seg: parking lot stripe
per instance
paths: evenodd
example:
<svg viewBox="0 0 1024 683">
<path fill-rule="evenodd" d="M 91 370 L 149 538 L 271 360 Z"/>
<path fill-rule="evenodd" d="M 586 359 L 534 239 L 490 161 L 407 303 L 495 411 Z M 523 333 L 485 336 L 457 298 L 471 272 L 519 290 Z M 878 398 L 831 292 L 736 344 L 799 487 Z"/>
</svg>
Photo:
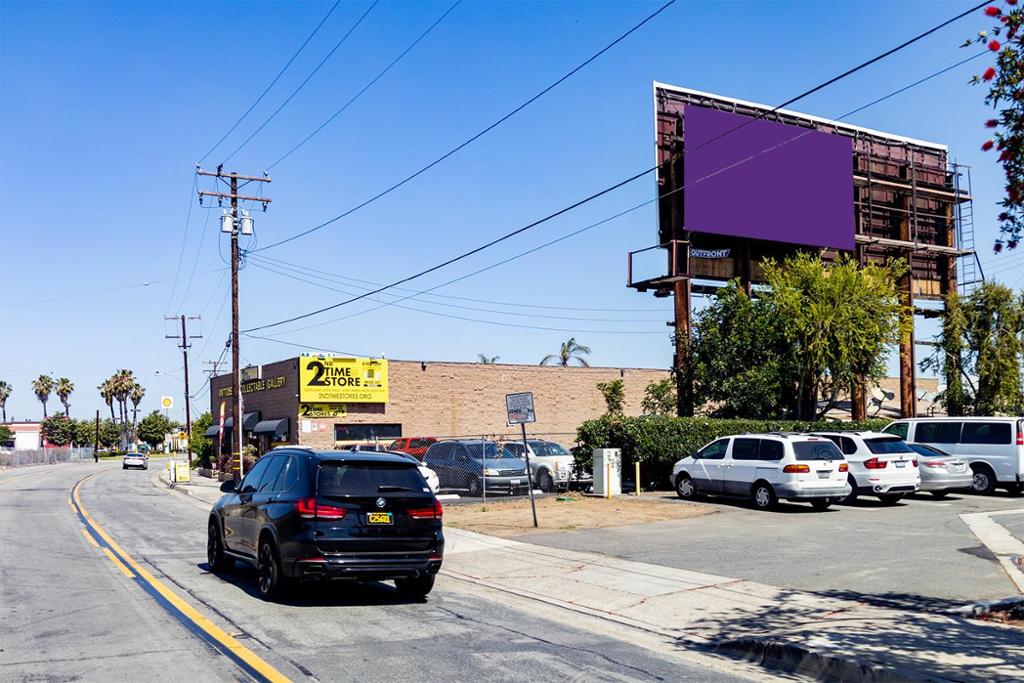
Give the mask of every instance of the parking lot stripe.
<svg viewBox="0 0 1024 683">
<path fill-rule="evenodd" d="M 81 502 L 78 491 L 84 482 L 99 473 L 94 473 L 83 478 L 72 487 L 71 496 L 75 513 L 108 556 L 120 564 L 126 572 L 130 566 L 135 573 L 128 572 L 129 576 L 167 611 L 194 634 L 209 644 L 216 651 L 226 656 L 256 681 L 274 683 L 283 683 L 289 681 L 287 677 L 204 616 L 172 591 L 123 550 L 91 516 Z"/>
</svg>

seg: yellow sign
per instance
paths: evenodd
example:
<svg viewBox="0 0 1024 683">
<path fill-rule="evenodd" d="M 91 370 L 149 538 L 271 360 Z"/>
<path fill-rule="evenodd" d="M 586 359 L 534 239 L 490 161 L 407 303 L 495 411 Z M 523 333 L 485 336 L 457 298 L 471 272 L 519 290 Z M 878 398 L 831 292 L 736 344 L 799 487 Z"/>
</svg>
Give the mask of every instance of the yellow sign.
<svg viewBox="0 0 1024 683">
<path fill-rule="evenodd" d="M 299 416 L 305 418 L 330 418 L 345 417 L 347 414 L 347 406 L 342 404 L 301 403 L 299 409 Z"/>
<path fill-rule="evenodd" d="M 181 482 L 190 481 L 190 471 L 187 463 L 175 463 L 175 481 Z"/>
<path fill-rule="evenodd" d="M 299 358 L 300 403 L 386 403 L 389 397 L 388 388 L 388 361 L 379 359 L 325 356 L 311 356 Z"/>
<path fill-rule="evenodd" d="M 173 408 L 173 398 L 170 396 L 165 396 L 161 398 L 161 404 L 163 408 L 168 409 Z"/>
<path fill-rule="evenodd" d="M 178 435 L 179 440 L 184 440 L 186 439 L 188 435 L 184 431 L 180 431 Z"/>
</svg>

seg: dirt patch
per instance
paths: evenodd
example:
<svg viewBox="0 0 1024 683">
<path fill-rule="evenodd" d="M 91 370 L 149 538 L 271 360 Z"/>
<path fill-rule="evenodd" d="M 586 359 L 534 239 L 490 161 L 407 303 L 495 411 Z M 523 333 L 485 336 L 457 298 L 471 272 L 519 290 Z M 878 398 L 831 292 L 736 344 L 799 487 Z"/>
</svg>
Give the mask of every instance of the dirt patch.
<svg viewBox="0 0 1024 683">
<path fill-rule="evenodd" d="M 662 493 L 651 497 L 618 497 L 609 499 L 573 494 L 538 498 L 536 502 L 539 527 L 533 528 L 529 498 L 492 502 L 444 506 L 444 524 L 462 529 L 502 537 L 513 537 L 528 533 L 577 530 L 612 527 L 694 517 L 710 513 L 712 509 L 701 505 L 665 500 Z"/>
</svg>

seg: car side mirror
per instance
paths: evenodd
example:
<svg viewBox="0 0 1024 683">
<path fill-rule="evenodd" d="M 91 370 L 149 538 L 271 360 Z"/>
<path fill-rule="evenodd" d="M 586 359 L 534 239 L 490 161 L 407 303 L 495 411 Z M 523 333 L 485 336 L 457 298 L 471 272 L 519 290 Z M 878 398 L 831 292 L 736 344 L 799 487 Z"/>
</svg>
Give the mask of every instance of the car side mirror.
<svg viewBox="0 0 1024 683">
<path fill-rule="evenodd" d="M 222 483 L 220 487 L 220 491 L 224 493 L 233 493 L 235 490 L 235 484 L 234 480 L 227 480 Z"/>
<path fill-rule="evenodd" d="M 698 452 L 694 452 L 690 454 L 692 459 L 700 459 L 701 457 L 700 453 Z"/>
</svg>

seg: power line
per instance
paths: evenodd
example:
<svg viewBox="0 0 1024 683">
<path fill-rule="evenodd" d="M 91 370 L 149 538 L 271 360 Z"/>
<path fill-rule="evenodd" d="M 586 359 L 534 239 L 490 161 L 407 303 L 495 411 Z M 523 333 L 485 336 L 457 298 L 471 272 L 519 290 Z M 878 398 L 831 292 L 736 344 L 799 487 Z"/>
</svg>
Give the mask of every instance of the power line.
<svg viewBox="0 0 1024 683">
<path fill-rule="evenodd" d="M 361 209 L 396 190 L 450 157 L 488 133 L 542 97 L 607 52 L 650 21 L 677 1 L 670 0 L 661 7 L 580 64 L 527 100 L 488 126 L 410 175 L 350 209 L 318 225 L 261 248 L 262 251 L 281 245 L 317 231 Z"/>
<path fill-rule="evenodd" d="M 202 163 L 241 123 L 253 110 L 282 76 L 298 56 L 317 33 L 338 6 L 341 0 L 336 0 L 327 13 L 285 64 L 274 78 L 242 115 L 200 159 L 197 163 Z"/>
<path fill-rule="evenodd" d="M 370 357 L 370 354 L 359 354 L 320 347 L 313 346 L 277 339 L 248 334 L 244 335 L 249 338 L 272 342 L 293 347 L 302 348 L 309 350 L 321 351 L 339 355 L 355 357 Z"/>
<path fill-rule="evenodd" d="M 675 189 L 638 204 L 597 222 L 494 264 L 427 289 L 359 313 L 289 331 L 294 332 L 335 322 L 391 305 L 451 284 L 499 266 L 629 214 L 698 183 L 750 161 L 755 156 L 751 156 L 690 182 Z M 589 198 L 570 207 L 503 236 L 489 243 L 419 273 L 322 309 L 244 331 L 249 332 L 276 326 L 301 319 L 366 298 L 433 271 L 475 253 L 548 220 L 589 200 Z M 953 64 L 846 113 L 834 120 L 840 121 L 932 79 L 985 54 L 985 50 Z M 773 145 L 759 152 L 763 154 L 795 141 L 815 131 L 809 128 L 787 141 Z M 608 189 L 605 193 L 625 183 L 621 183 Z"/>
<path fill-rule="evenodd" d="M 393 60 L 340 108 L 336 111 L 308 135 L 283 155 L 267 167 L 268 171 L 286 159 L 327 126 L 357 100 L 402 59 L 435 28 L 460 4 L 462 0 L 456 0 L 445 12 L 424 31 Z"/>
<path fill-rule="evenodd" d="M 313 70 L 292 92 L 264 122 L 226 157 L 222 160 L 221 165 L 225 164 L 254 138 L 303 88 L 315 75 L 320 69 L 331 57 L 335 52 L 348 38 L 378 4 L 379 0 L 373 0 L 370 6 L 357 20 Z"/>
<path fill-rule="evenodd" d="M 175 296 L 178 280 L 180 275 L 183 257 L 187 242 L 190 227 L 193 203 L 191 200 L 193 192 L 197 189 L 197 177 L 193 175 L 193 182 L 189 192 L 189 200 L 181 246 L 171 292 L 165 307 L 165 314 L 168 312 Z"/>
<path fill-rule="evenodd" d="M 201 232 L 200 239 L 192 265 L 188 280 L 181 301 L 181 306 L 184 307 L 190 291 L 202 252 L 210 216 L 210 211 L 206 211 L 203 223 L 203 227 Z M 193 190 L 198 189 L 194 185 Z"/>
<path fill-rule="evenodd" d="M 608 312 L 647 313 L 651 312 L 668 313 L 671 309 L 570 307 L 491 300 L 452 295 L 434 294 L 427 292 L 418 292 L 414 289 L 409 288 L 395 287 L 397 291 L 414 292 L 439 298 L 519 308 L 533 308 L 547 310 L 556 310 L 578 312 Z M 290 268 L 300 272 L 317 274 L 343 282 L 349 282 L 361 285 L 380 286 L 380 282 L 359 279 L 345 276 L 328 271 L 320 270 L 259 254 L 249 253 L 246 258 L 254 259 L 277 266 Z M 423 303 L 432 303 L 427 300 Z M 362 287 L 367 289 L 371 287 Z"/>
</svg>

